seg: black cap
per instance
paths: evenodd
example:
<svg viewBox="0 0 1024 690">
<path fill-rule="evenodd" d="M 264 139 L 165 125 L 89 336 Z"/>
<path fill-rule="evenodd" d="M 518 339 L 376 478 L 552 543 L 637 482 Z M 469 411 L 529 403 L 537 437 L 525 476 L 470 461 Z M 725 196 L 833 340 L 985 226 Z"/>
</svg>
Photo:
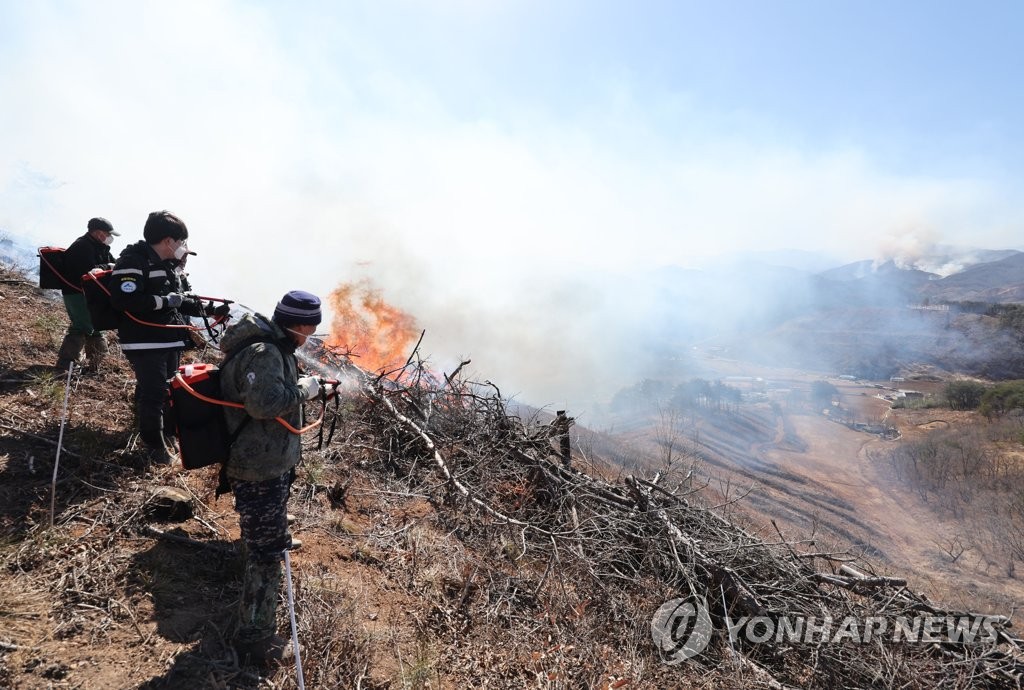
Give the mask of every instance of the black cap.
<svg viewBox="0 0 1024 690">
<path fill-rule="evenodd" d="M 88 220 L 87 228 L 89 231 L 100 230 L 115 236 L 120 236 L 119 232 L 115 231 L 111 223 L 103 217 L 95 217 Z"/>
<path fill-rule="evenodd" d="M 145 224 L 143 234 L 145 242 L 155 245 L 167 237 L 180 241 L 188 238 L 187 227 L 181 219 L 167 211 L 151 212 Z"/>
</svg>

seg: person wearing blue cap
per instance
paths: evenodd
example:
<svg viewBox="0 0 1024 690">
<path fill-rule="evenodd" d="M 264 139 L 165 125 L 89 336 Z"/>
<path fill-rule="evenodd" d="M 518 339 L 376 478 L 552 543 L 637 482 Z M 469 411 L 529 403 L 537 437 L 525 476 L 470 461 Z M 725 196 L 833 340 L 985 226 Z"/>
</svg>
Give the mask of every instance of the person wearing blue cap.
<svg viewBox="0 0 1024 690">
<path fill-rule="evenodd" d="M 220 372 L 221 393 L 225 400 L 242 403 L 244 408 L 225 408 L 229 435 L 235 436 L 224 470 L 234 494 L 246 556 L 245 570 L 239 606 L 239 623 L 235 646 L 241 659 L 260 665 L 287 660 L 291 651 L 286 639 L 276 634 L 276 616 L 284 550 L 294 547 L 288 528 L 287 502 L 296 467 L 301 458 L 301 438 L 274 419 L 280 417 L 296 428 L 301 428 L 303 403 L 317 397 L 322 386 L 316 376 L 300 376 L 295 352 L 313 334 L 322 317 L 319 297 L 303 291 L 290 291 L 277 304 L 271 320 L 259 314 L 245 314 L 222 335 L 221 349 L 229 355 Z"/>
</svg>

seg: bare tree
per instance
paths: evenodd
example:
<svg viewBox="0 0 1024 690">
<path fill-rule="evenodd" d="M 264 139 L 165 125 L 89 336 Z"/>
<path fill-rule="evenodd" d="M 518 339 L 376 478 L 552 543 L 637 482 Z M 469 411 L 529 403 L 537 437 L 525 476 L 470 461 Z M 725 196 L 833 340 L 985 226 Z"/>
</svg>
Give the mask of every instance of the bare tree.
<svg viewBox="0 0 1024 690">
<path fill-rule="evenodd" d="M 955 564 L 969 548 L 963 542 L 961 535 L 955 533 L 955 535 L 935 540 L 933 543 L 937 546 L 950 558 L 950 562 Z"/>
</svg>

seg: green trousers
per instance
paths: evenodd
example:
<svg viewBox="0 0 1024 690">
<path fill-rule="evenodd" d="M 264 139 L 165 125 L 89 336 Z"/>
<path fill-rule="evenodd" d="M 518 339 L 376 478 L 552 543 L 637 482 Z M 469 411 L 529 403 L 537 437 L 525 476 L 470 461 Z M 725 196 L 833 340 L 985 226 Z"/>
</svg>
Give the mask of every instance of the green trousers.
<svg viewBox="0 0 1024 690">
<path fill-rule="evenodd" d="M 89 311 L 84 294 L 80 293 L 63 295 L 64 304 L 69 317 L 70 323 L 68 330 L 68 334 L 78 334 L 86 337 L 91 336 L 94 332 Z"/>
<path fill-rule="evenodd" d="M 79 362 L 84 348 L 86 356 L 93 368 L 98 368 L 108 350 L 106 340 L 103 332 L 94 330 L 84 294 L 77 293 L 63 296 L 64 303 L 70 322 L 58 353 L 58 366 L 66 366 L 70 362 Z"/>
</svg>

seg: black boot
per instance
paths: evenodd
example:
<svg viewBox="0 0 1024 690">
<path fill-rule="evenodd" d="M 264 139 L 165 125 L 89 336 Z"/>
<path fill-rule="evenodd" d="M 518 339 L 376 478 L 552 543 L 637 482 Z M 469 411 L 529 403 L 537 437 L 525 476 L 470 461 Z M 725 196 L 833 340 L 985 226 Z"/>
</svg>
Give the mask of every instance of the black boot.
<svg viewBox="0 0 1024 690">
<path fill-rule="evenodd" d="M 158 430 L 148 430 L 140 433 L 140 438 L 144 448 L 144 453 L 147 464 L 165 466 L 171 464 L 175 458 L 174 454 L 170 452 L 165 444 L 162 432 Z"/>
<path fill-rule="evenodd" d="M 290 640 L 275 634 L 268 637 L 253 641 L 235 641 L 234 646 L 241 663 L 249 663 L 253 665 L 265 667 L 274 664 L 281 664 L 294 663 L 294 648 Z"/>
<path fill-rule="evenodd" d="M 167 466 L 173 462 L 174 458 L 164 445 L 161 444 L 156 446 L 146 446 L 145 454 L 147 463 L 151 465 Z"/>
</svg>

